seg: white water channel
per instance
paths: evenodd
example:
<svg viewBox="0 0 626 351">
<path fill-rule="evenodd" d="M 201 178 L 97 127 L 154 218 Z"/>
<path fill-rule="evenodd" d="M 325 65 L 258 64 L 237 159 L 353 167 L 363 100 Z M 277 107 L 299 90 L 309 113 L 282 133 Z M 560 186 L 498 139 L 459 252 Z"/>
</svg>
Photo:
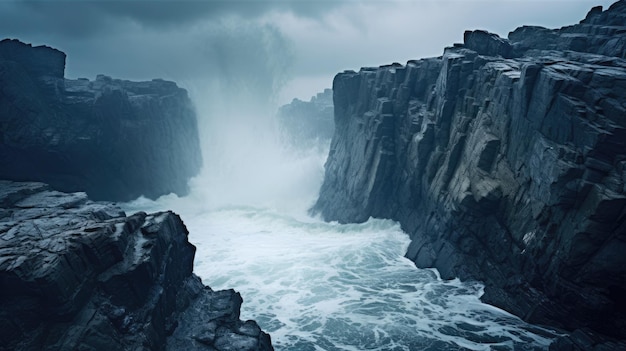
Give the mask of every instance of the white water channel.
<svg viewBox="0 0 626 351">
<path fill-rule="evenodd" d="M 435 270 L 416 268 L 413 263 L 403 257 L 410 240 L 397 223 L 387 220 L 372 219 L 362 224 L 347 224 L 327 223 L 308 216 L 306 210 L 314 202 L 323 174 L 324 151 L 313 151 L 307 154 L 273 156 L 263 158 L 266 167 L 260 168 L 260 160 L 242 165 L 244 173 L 215 172 L 212 177 L 195 179 L 190 197 L 166 196 L 155 202 L 141 199 L 125 205 L 127 212 L 172 209 L 181 215 L 190 232 L 189 239 L 197 247 L 194 272 L 215 290 L 233 288 L 243 295 L 242 319 L 254 319 L 271 335 L 275 350 L 545 350 L 555 334 L 538 327 L 530 325 L 503 311 L 479 301 L 483 286 L 478 282 L 442 281 Z"/>
</svg>

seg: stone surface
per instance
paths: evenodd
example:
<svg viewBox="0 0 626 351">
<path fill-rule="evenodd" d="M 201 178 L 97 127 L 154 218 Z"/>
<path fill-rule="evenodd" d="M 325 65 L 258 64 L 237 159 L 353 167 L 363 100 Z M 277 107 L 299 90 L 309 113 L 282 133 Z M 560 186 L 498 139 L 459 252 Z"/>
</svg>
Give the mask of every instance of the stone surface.
<svg viewBox="0 0 626 351">
<path fill-rule="evenodd" d="M 56 190 L 69 192 L 84 191 L 94 200 L 128 201 L 142 195 L 153 198 L 174 192 L 182 196 L 188 192 L 187 180 L 199 172 L 201 161 L 197 124 L 194 108 L 185 90 L 177 87 L 175 83 L 156 79 L 145 82 L 135 82 L 113 79 L 100 74 L 93 82 L 86 79 L 64 80 L 65 54 L 49 47 L 33 47 L 15 40 L 0 40 L 0 165 L 0 178 L 21 181 L 41 181 L 49 184 Z"/>
<path fill-rule="evenodd" d="M 128 216 L 113 204 L 89 201 L 84 193 L 67 194 L 52 190 L 43 183 L 18 183 L 0 180 L 0 350 L 273 350 L 270 339 L 253 321 L 242 322 L 238 318 L 242 299 L 235 291 L 211 291 L 192 272 L 195 247 L 187 241 L 187 230 L 179 217 L 170 211 L 152 214 L 138 213 Z"/>
<path fill-rule="evenodd" d="M 466 43 L 447 48 L 441 57 L 339 73 L 333 81 L 336 132 L 333 138 L 319 199 L 312 210 L 327 220 L 360 223 L 371 216 L 398 220 L 412 240 L 406 255 L 420 267 L 436 267 L 444 278 L 478 279 L 487 285 L 482 299 L 530 321 L 572 331 L 584 329 L 623 340 L 626 336 L 626 179 L 626 68 L 624 39 L 626 31 L 626 1 L 619 1 L 603 12 L 595 9 L 579 24 L 555 30 L 536 27 L 520 27 L 504 39 L 482 31 L 466 32 Z"/>
<path fill-rule="evenodd" d="M 308 148 L 316 146 L 321 143 L 328 144 L 333 136 L 334 131 L 333 108 L 333 94 L 331 89 L 325 89 L 323 93 L 319 93 L 308 102 L 297 99 L 295 99 L 290 103 L 280 107 L 277 114 L 282 139 L 289 145 L 299 148 Z"/>
<path fill-rule="evenodd" d="M 613 339 L 598 335 L 589 329 L 576 329 L 573 333 L 559 337 L 551 344 L 549 350 L 552 351 L 621 351 L 626 350 L 626 342 Z"/>
</svg>

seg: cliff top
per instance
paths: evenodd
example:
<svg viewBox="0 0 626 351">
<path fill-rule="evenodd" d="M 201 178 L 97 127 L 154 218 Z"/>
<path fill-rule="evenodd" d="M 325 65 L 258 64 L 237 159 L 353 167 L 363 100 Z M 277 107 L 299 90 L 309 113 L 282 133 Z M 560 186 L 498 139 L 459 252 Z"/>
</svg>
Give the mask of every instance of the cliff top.
<svg viewBox="0 0 626 351">
<path fill-rule="evenodd" d="M 36 46 L 34 47 L 30 44 L 26 44 L 16 39 L 5 39 L 0 42 L 0 61 L 4 60 L 18 62 L 22 63 L 32 75 L 39 77 L 50 76 L 56 78 L 64 78 L 66 54 L 61 51 L 47 46 Z"/>
<path fill-rule="evenodd" d="M 47 46 L 35 46 L 22 42 L 17 39 L 5 39 L 0 41 L 0 61 L 9 61 L 17 63 L 29 74 L 36 78 L 47 80 L 51 78 L 58 79 L 64 79 L 66 59 L 66 54 L 60 50 Z M 132 95 L 144 95 L 148 94 L 167 95 L 185 90 L 178 87 L 175 82 L 156 78 L 149 81 L 141 81 L 137 82 L 113 78 L 100 74 L 92 81 L 85 78 L 73 79 L 66 79 L 63 85 L 68 95 L 91 95 L 105 88 L 112 89 L 124 89 Z"/>
</svg>

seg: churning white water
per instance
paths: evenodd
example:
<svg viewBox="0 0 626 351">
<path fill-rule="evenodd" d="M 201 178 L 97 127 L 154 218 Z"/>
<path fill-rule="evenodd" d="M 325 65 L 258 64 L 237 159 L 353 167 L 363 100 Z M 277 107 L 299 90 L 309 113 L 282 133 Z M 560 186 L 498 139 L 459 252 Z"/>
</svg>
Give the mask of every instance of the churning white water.
<svg viewBox="0 0 626 351">
<path fill-rule="evenodd" d="M 283 193 L 260 206 L 256 194 L 250 202 L 254 205 L 220 203 L 199 189 L 187 198 L 165 197 L 156 202 L 140 199 L 125 206 L 128 211 L 143 210 L 173 209 L 181 215 L 190 232 L 190 241 L 196 245 L 195 273 L 215 290 L 233 288 L 243 295 L 242 319 L 254 319 L 270 334 L 275 348 L 281 350 L 546 350 L 555 334 L 528 324 L 503 311 L 480 302 L 482 287 L 479 283 L 441 280 L 435 270 L 416 268 L 413 263 L 403 257 L 409 242 L 408 236 L 393 221 L 372 219 L 362 224 L 347 224 L 327 223 L 307 216 L 305 211 L 314 199 L 320 179 L 312 180 L 311 173 L 320 177 L 323 157 L 301 156 L 298 160 L 282 165 L 275 176 L 282 179 Z M 308 193 L 298 187 L 298 181 L 314 189 Z M 288 204 L 286 194 L 292 189 L 296 198 Z"/>
<path fill-rule="evenodd" d="M 277 142 L 273 119 L 259 110 L 225 97 L 223 106 L 216 109 L 214 99 L 201 109 L 208 118 L 200 121 L 205 167 L 203 174 L 192 181 L 190 195 L 183 198 L 170 195 L 155 201 L 140 199 L 124 205 L 127 212 L 171 209 L 181 215 L 190 232 L 189 239 L 197 247 L 194 270 L 214 290 L 233 288 L 241 293 L 244 300 L 240 318 L 256 320 L 271 337 L 276 350 L 290 351 L 373 350 L 387 351 L 440 350 L 545 350 L 554 336 L 552 332 L 530 325 L 503 311 L 480 302 L 482 287 L 479 283 L 441 280 L 435 270 L 420 269 L 403 257 L 410 240 L 397 223 L 387 220 L 372 219 L 362 224 L 327 223 L 306 214 L 315 201 L 323 178 L 323 165 L 329 150 L 292 151 Z"/>
</svg>

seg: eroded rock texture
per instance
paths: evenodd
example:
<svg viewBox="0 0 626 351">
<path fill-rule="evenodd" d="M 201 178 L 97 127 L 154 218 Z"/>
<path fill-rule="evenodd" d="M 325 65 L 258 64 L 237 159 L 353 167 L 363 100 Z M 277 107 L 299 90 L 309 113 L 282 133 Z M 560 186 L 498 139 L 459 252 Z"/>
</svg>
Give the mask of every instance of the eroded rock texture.
<svg viewBox="0 0 626 351">
<path fill-rule="evenodd" d="M 406 255 L 420 267 L 436 267 L 444 278 L 479 279 L 487 285 L 483 299 L 529 321 L 574 330 L 580 328 L 615 337 L 626 338 L 626 141 L 626 2 L 620 0 L 605 12 L 595 7 L 580 24 L 556 30 L 533 27 L 518 28 L 506 39 L 481 31 L 466 32 L 465 43 L 445 50 L 444 56 L 338 74 L 333 81 L 336 129 L 326 167 L 326 176 L 314 212 L 320 212 L 325 219 L 345 222 L 366 221 L 370 216 L 397 219 L 413 240 Z"/>
<path fill-rule="evenodd" d="M 252 321 L 243 322 L 238 319 L 242 297 L 234 291 L 211 291 L 192 272 L 195 247 L 188 242 L 186 229 L 180 218 L 170 211 L 152 214 L 139 213 L 129 216 L 112 204 L 91 202 L 84 193 L 67 194 L 56 191 L 41 183 L 17 183 L 0 180 L 0 350 L 273 350 L 269 337 Z"/>
<path fill-rule="evenodd" d="M 0 40 L 0 165 L 0 179 L 24 181 L 42 181 L 61 191 L 86 191 L 90 198 L 98 200 L 127 201 L 143 195 L 152 198 L 173 192 L 182 195 L 188 192 L 188 179 L 197 174 L 201 166 L 201 158 L 195 112 L 186 91 L 172 82 L 158 80 L 135 82 L 113 79 L 100 75 L 93 82 L 86 79 L 64 80 L 65 54 L 49 47 L 33 47 L 15 40 Z"/>
</svg>

